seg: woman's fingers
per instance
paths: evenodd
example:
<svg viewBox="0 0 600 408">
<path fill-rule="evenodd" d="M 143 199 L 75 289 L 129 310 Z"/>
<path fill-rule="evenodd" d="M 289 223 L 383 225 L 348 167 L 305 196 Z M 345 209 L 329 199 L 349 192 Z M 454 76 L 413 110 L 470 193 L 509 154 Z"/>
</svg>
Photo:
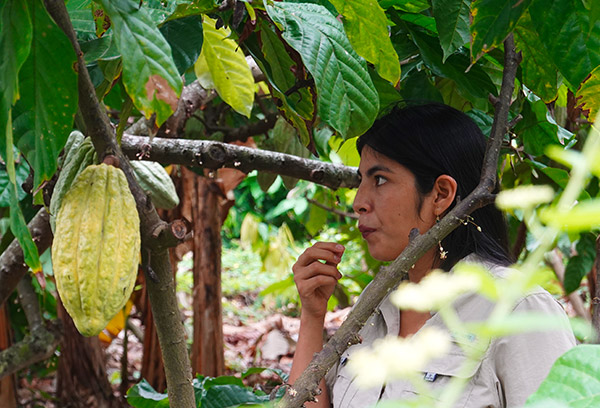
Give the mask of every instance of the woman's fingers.
<svg viewBox="0 0 600 408">
<path fill-rule="evenodd" d="M 323 261 L 327 263 L 337 265 L 340 261 L 345 248 L 342 245 L 330 242 L 318 242 L 303 252 L 298 259 L 295 266 L 300 266 L 298 267 L 306 266 L 316 261 Z"/>
</svg>

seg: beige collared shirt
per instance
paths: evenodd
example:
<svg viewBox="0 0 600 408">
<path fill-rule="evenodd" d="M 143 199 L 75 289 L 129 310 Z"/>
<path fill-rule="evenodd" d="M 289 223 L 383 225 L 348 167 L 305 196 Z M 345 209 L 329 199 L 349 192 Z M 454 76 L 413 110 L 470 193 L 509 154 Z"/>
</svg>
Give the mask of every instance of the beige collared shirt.
<svg viewBox="0 0 600 408">
<path fill-rule="evenodd" d="M 483 358 L 466 377 L 470 379 L 455 407 L 466 408 L 493 408 L 518 407 L 524 404 L 528 396 L 534 392 L 548 373 L 555 360 L 575 344 L 575 339 L 569 328 L 568 319 L 561 305 L 547 292 L 540 288 L 523 297 L 514 307 L 513 313 L 532 312 L 550 315 L 563 322 L 566 329 L 529 332 L 497 338 L 491 341 Z M 364 408 L 376 405 L 379 400 L 404 400 L 414 398 L 417 392 L 409 381 L 395 381 L 367 389 L 360 389 L 354 381 L 354 376 L 348 369 L 347 363 L 356 350 L 372 345 L 375 340 L 390 335 L 398 336 L 400 321 L 400 312 L 387 297 L 361 330 L 362 343 L 351 347 L 343 353 L 338 364 L 331 369 L 326 377 L 331 402 L 334 408 Z M 431 362 L 423 373 L 425 381 L 434 392 L 442 387 L 454 376 L 458 375 L 463 362 L 466 358 L 462 347 L 454 341 L 448 354 L 444 357 Z M 461 321 L 482 321 L 488 317 L 493 308 L 493 303 L 478 294 L 468 294 L 460 297 L 454 304 Z M 436 312 L 423 327 L 432 326 L 447 330 L 440 316 Z M 487 264 L 488 268 L 493 275 L 501 277 L 506 274 L 506 268 Z M 472 261 L 476 259 L 472 254 L 464 260 Z"/>
</svg>

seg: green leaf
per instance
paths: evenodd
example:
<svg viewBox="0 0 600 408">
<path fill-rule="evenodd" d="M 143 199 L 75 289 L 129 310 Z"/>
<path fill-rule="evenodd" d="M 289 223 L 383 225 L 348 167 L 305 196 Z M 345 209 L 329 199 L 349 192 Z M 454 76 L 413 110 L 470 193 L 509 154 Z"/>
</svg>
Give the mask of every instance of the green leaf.
<svg viewBox="0 0 600 408">
<path fill-rule="evenodd" d="M 434 85 L 424 69 L 420 71 L 415 69 L 402 81 L 402 85 L 400 93 L 405 100 L 423 100 L 443 102 L 442 94 L 440 92 Z M 456 94 L 455 88 L 453 93 Z"/>
<path fill-rule="evenodd" d="M 600 65 L 600 20 L 596 20 L 592 28 L 590 25 L 590 12 L 586 10 L 580 0 L 534 0 L 530 7 L 531 19 L 548 53 L 561 73 L 568 82 L 571 90 L 575 92 L 581 83 L 593 69 Z"/>
<path fill-rule="evenodd" d="M 542 155 L 549 145 L 562 145 L 569 141 L 573 136 L 573 134 L 558 126 L 550 114 L 546 105 L 542 100 L 532 93 L 528 91 L 527 96 L 527 101 L 524 103 L 522 111 L 523 119 L 515 128 L 516 133 L 522 137 L 523 143 L 526 151 L 535 156 Z"/>
<path fill-rule="evenodd" d="M 388 30 L 388 20 L 383 10 L 375 0 L 330 0 L 341 15 L 346 33 L 350 42 L 357 53 L 375 66 L 380 76 L 396 85 L 400 78 L 400 66 L 398 57 L 392 45 Z"/>
<path fill-rule="evenodd" d="M 12 140 L 8 144 L 6 140 L 8 136 L 7 128 L 12 128 L 12 124 L 9 119 L 12 106 L 19 96 L 19 89 L 18 74 L 30 51 L 32 36 L 32 25 L 28 3 L 21 0 L 9 0 L 0 6 L 0 53 L 1 57 L 0 62 L 0 156 L 8 162 L 8 156 L 13 154 Z"/>
<path fill-rule="evenodd" d="M 517 49 L 521 51 L 523 55 L 521 67 L 523 74 L 523 83 L 545 102 L 550 102 L 556 98 L 558 90 L 558 77 L 557 70 L 552 60 L 546 51 L 544 46 L 538 34 L 534 29 L 529 12 L 525 12 L 519 21 L 514 31 L 515 42 Z"/>
<path fill-rule="evenodd" d="M 535 404 L 543 401 L 549 405 L 537 405 L 547 407 L 562 403 L 571 408 L 593 407 L 600 405 L 600 345 L 585 345 L 575 346 L 557 359 L 546 378 L 535 393 L 528 398 L 525 407 L 530 408 Z"/>
<path fill-rule="evenodd" d="M 170 45 L 175 64 L 179 73 L 183 74 L 186 70 L 192 66 L 199 56 L 201 51 L 203 40 L 202 16 L 192 15 L 178 19 L 166 21 L 160 28 L 160 31 Z"/>
<path fill-rule="evenodd" d="M 472 42 L 471 53 L 473 60 L 477 60 L 483 54 L 500 45 L 511 31 L 513 30 L 517 22 L 528 7 L 532 0 L 475 0 L 471 7 L 471 13 L 473 17 L 473 21 L 471 25 Z"/>
<path fill-rule="evenodd" d="M 224 27 L 219 29 L 215 28 L 216 20 L 204 16 L 203 28 L 204 32 L 204 41 L 202 50 L 194 69 L 201 85 L 205 88 L 210 89 L 214 88 L 224 101 L 240 114 L 250 117 L 254 98 L 254 80 L 250 69 L 246 61 L 245 56 L 237 43 L 229 38 L 230 30 Z"/>
<path fill-rule="evenodd" d="M 346 138 L 357 136 L 365 132 L 372 124 L 378 112 L 379 104 L 378 97 L 367 70 L 364 60 L 357 55 L 350 45 L 340 22 L 321 6 L 312 4 L 278 2 L 267 5 L 267 13 L 283 30 L 283 39 L 301 55 L 304 64 L 315 80 L 318 96 L 318 110 L 322 119 Z"/>
<path fill-rule="evenodd" d="M 591 111 L 588 116 L 592 121 L 600 111 L 600 66 L 593 70 L 589 78 L 585 80 L 577 92 L 576 97 L 582 109 Z"/>
<path fill-rule="evenodd" d="M 10 203 L 11 188 L 10 184 L 12 184 L 6 168 L 0 163 L 0 207 L 9 207 L 11 202 Z M 15 166 L 15 183 L 17 187 L 17 200 L 20 201 L 28 194 L 22 189 L 21 185 L 28 177 L 30 170 L 29 165 L 24 160 L 21 163 Z"/>
<path fill-rule="evenodd" d="M 443 63 L 453 53 L 470 41 L 469 0 L 432 0 L 433 13 L 439 34 L 440 42 L 443 52 Z"/>
<path fill-rule="evenodd" d="M 410 13 L 419 13 L 430 8 L 430 3 L 426 0 L 380 0 L 380 4 L 382 8 L 386 9 L 392 6 L 400 10 Z"/>
<path fill-rule="evenodd" d="M 578 288 L 582 279 L 592 270 L 596 257 L 596 236 L 591 233 L 582 233 L 576 246 L 577 255 L 571 257 L 566 267 L 564 282 L 564 287 L 567 294 L 571 293 Z"/>
<path fill-rule="evenodd" d="M 153 387 L 143 378 L 139 383 L 130 388 L 127 392 L 127 402 L 132 406 L 136 408 L 169 408 L 168 395 L 165 393 L 160 393 L 153 389 Z"/>
<path fill-rule="evenodd" d="M 200 396 L 202 397 L 196 403 L 203 408 L 220 408 L 237 407 L 248 403 L 257 404 L 266 402 L 270 399 L 268 395 L 259 396 L 255 394 L 249 389 L 244 386 L 238 378 L 232 377 L 228 380 L 222 377 L 218 377 L 214 379 L 208 378 L 201 382 L 194 380 L 193 385 L 195 389 L 197 398 Z"/>
<path fill-rule="evenodd" d="M 206 14 L 214 10 L 217 6 L 214 0 L 196 0 L 191 3 L 186 3 L 178 4 L 173 13 L 167 19 L 167 21 L 174 19 L 178 19 L 184 17 L 194 15 Z"/>
<path fill-rule="evenodd" d="M 76 55 L 69 40 L 47 13 L 42 1 L 38 0 L 28 0 L 33 24 L 33 35 L 30 53 L 19 74 L 21 96 L 14 109 L 15 123 L 24 115 L 31 119 L 14 126 L 14 141 L 33 169 L 34 174 L 33 187 L 35 189 L 53 176 L 56 170 L 58 156 L 64 145 L 73 126 L 73 120 L 77 107 L 77 76 L 74 70 Z"/>
<path fill-rule="evenodd" d="M 102 6 L 111 19 L 118 48 L 121 53 L 123 61 L 123 83 L 135 106 L 148 118 L 155 114 L 158 127 L 173 113 L 177 106 L 179 96 L 182 89 L 182 81 L 175 66 L 169 45 L 155 25 L 145 8 L 138 8 L 137 2 L 130 0 L 120 0 L 114 1 L 100 0 Z"/>
<path fill-rule="evenodd" d="M 443 52 L 439 43 L 438 39 L 425 34 L 417 30 L 409 28 L 411 34 L 415 43 L 420 50 L 422 59 L 435 75 L 454 80 L 460 88 L 468 93 L 464 96 L 469 98 L 472 102 L 478 99 L 486 99 L 490 93 L 496 95 L 497 91 L 495 86 L 489 77 L 478 64 L 473 65 L 468 73 L 464 74 L 470 65 L 469 57 L 463 52 L 456 53 L 447 58 L 446 63 L 443 62 Z"/>
<path fill-rule="evenodd" d="M 298 131 L 303 144 L 307 146 L 311 144 L 311 138 L 310 131 L 315 108 L 310 86 L 300 88 L 286 96 L 286 92 L 296 85 L 296 78 L 290 69 L 296 65 L 287 52 L 284 45 L 275 32 L 273 32 L 267 24 L 262 24 L 260 32 L 261 46 L 261 51 L 268 66 L 264 71 L 267 76 L 269 81 L 273 87 L 273 96 L 282 101 L 280 109 L 284 114 L 293 124 Z M 255 58 L 258 63 L 261 59 Z"/>
</svg>

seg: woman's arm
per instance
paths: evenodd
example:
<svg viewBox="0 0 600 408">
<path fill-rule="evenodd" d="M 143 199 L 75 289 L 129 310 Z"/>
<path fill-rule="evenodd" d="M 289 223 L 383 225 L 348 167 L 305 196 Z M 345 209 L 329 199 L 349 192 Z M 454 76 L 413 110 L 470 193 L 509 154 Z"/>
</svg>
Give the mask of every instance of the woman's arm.
<svg viewBox="0 0 600 408">
<path fill-rule="evenodd" d="M 294 279 L 299 292 L 302 305 L 301 314 L 301 323 L 298 341 L 289 380 L 292 385 L 312 360 L 314 354 L 322 350 L 323 344 L 323 334 L 324 320 L 327 309 L 327 303 L 341 275 L 337 268 L 344 250 L 343 246 L 335 243 L 327 242 L 318 242 L 303 253 L 293 267 Z M 322 392 L 317 398 L 318 402 L 308 405 L 315 407 L 329 407 L 330 403 L 324 379 L 320 385 Z"/>
</svg>

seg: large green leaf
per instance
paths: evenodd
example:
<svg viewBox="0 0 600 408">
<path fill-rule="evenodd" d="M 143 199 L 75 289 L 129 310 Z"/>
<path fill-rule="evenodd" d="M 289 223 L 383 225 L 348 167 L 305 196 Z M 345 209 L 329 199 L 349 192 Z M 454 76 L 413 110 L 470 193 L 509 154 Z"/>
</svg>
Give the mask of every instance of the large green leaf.
<svg viewBox="0 0 600 408">
<path fill-rule="evenodd" d="M 200 84 L 207 89 L 215 89 L 222 99 L 236 111 L 250 118 L 254 98 L 254 79 L 243 52 L 235 41 L 229 38 L 230 30 L 224 27 L 216 29 L 216 21 L 205 15 L 203 25 L 204 41 L 201 53 L 195 65 L 195 71 Z"/>
<path fill-rule="evenodd" d="M 577 92 L 576 98 L 582 107 L 582 109 L 590 110 L 589 118 L 593 121 L 600 111 L 600 65 L 591 73 L 590 77 L 585 80 Z"/>
<path fill-rule="evenodd" d="M 261 50 L 265 60 L 269 67 L 267 76 L 274 89 L 273 90 L 274 96 L 282 101 L 281 109 L 288 120 L 290 120 L 298 131 L 301 139 L 304 145 L 310 145 L 311 141 L 310 130 L 315 108 L 310 86 L 301 87 L 295 91 L 288 94 L 287 91 L 293 88 L 296 84 L 297 79 L 291 69 L 296 65 L 287 52 L 284 45 L 275 32 L 274 32 L 264 23 L 260 29 Z"/>
<path fill-rule="evenodd" d="M 471 25 L 472 43 L 471 52 L 473 60 L 477 60 L 483 54 L 500 45 L 506 37 L 514 28 L 523 13 L 529 6 L 532 0 L 475 0 L 471 6 L 471 12 L 473 17 L 473 21 Z"/>
<path fill-rule="evenodd" d="M 595 407 L 600 406 L 600 346 L 586 344 L 574 347 L 557 359 L 546 378 L 535 393 L 528 398 L 525 407 L 530 408 L 538 403 L 537 407 L 552 407 L 562 403 L 571 408 Z"/>
<path fill-rule="evenodd" d="M 411 28 L 410 30 L 412 37 L 419 49 L 423 60 L 435 75 L 454 80 L 468 95 L 463 95 L 467 97 L 471 96 L 470 100 L 487 99 L 489 94 L 497 94 L 496 88 L 490 78 L 478 64 L 473 65 L 467 73 L 464 73 L 470 65 L 469 57 L 463 52 L 458 52 L 450 56 L 444 64 L 443 59 L 443 53 L 438 39 Z"/>
<path fill-rule="evenodd" d="M 523 76 L 523 83 L 545 102 L 549 102 L 555 99 L 558 91 L 557 69 L 546 51 L 544 46 L 533 26 L 529 12 L 525 12 L 519 21 L 514 31 L 515 41 L 517 49 L 522 52 L 523 58 L 521 65 Z"/>
<path fill-rule="evenodd" d="M 33 34 L 32 19 L 31 14 L 35 17 L 36 11 L 43 7 L 41 1 L 32 6 L 31 2 L 26 2 L 18 0 L 9 0 L 0 6 L 0 21 L 2 29 L 0 31 L 0 52 L 2 56 L 0 60 L 0 155 L 5 159 L 8 181 L 4 195 L 7 191 L 10 208 L 10 218 L 9 223 L 12 232 L 17 239 L 23 251 L 26 264 L 35 272 L 40 272 L 42 268 L 40 263 L 38 250 L 33 241 L 19 204 L 19 193 L 13 153 L 12 106 L 19 96 L 19 87 L 24 85 L 18 81 L 21 68 L 26 61 L 30 52 Z"/>
<path fill-rule="evenodd" d="M 126 89 L 136 107 L 148 118 L 156 113 L 156 122 L 159 126 L 173 113 L 177 106 L 178 98 L 182 89 L 182 81 L 175 66 L 169 45 L 155 25 L 145 8 L 138 8 L 137 2 L 130 0 L 100 0 L 104 10 L 110 17 L 117 45 L 123 59 L 123 81 Z"/>
<path fill-rule="evenodd" d="M 386 9 L 392 6 L 400 10 L 410 13 L 419 13 L 422 11 L 426 10 L 431 6 L 427 0 L 379 0 L 380 6 Z"/>
<path fill-rule="evenodd" d="M 9 113 L 19 94 L 18 74 L 30 51 L 32 35 L 32 24 L 29 9 L 26 2 L 19 0 L 9 0 L 0 6 L 0 55 L 3 55 L 0 59 L 0 156 L 7 161 L 8 155 L 12 155 L 12 139 L 9 144 L 5 139 L 9 136 L 5 131 L 8 127 L 13 128 L 9 120 Z"/>
<path fill-rule="evenodd" d="M 159 29 L 171 47 L 174 61 L 179 73 L 183 74 L 186 70 L 192 66 L 199 56 L 201 51 L 203 40 L 202 17 L 197 15 L 193 15 L 182 18 L 166 21 Z"/>
<path fill-rule="evenodd" d="M 64 145 L 73 126 L 73 120 L 77 107 L 78 98 L 77 87 L 77 76 L 74 70 L 76 55 L 69 40 L 48 14 L 41 0 L 30 0 L 29 4 L 33 25 L 33 35 L 30 53 L 19 74 L 21 96 L 14 109 L 15 121 L 24 115 L 31 119 L 15 127 L 14 135 L 15 143 L 34 170 L 34 189 L 53 176 L 56 170 L 58 156 Z"/>
<path fill-rule="evenodd" d="M 443 63 L 453 53 L 470 41 L 470 29 L 469 12 L 470 0 L 432 0 L 433 13 L 436 23 L 440 39 L 440 43 L 443 51 Z"/>
<path fill-rule="evenodd" d="M 593 69 L 600 65 L 600 20 L 596 20 L 592 28 L 590 25 L 590 11 L 586 10 L 581 0 L 534 0 L 530 8 L 531 18 L 543 44 L 561 73 L 568 82 L 572 91 L 575 92 L 581 83 Z"/>
<path fill-rule="evenodd" d="M 389 35 L 387 18 L 383 10 L 375 0 L 330 0 L 342 17 L 345 30 L 349 40 L 356 52 L 374 65 L 381 77 L 396 85 L 400 78 L 400 66 L 398 57 L 392 45 Z"/>
<path fill-rule="evenodd" d="M 127 400 L 128 404 L 136 408 L 169 408 L 168 395 L 165 393 L 158 393 L 144 378 L 139 383 L 130 388 L 127 392 Z"/>
<path fill-rule="evenodd" d="M 252 390 L 244 386 L 242 382 L 239 378 L 231 376 L 223 376 L 215 378 L 200 376 L 192 381 L 196 397 L 196 403 L 203 408 L 223 408 L 236 407 L 247 404 L 258 404 L 268 402 L 270 396 L 266 395 L 258 395 L 252 392 Z"/>
<path fill-rule="evenodd" d="M 283 30 L 283 39 L 301 55 L 304 64 L 315 80 L 318 96 L 318 110 L 322 119 L 346 138 L 362 134 L 371 126 L 378 112 L 379 104 L 378 96 L 367 70 L 366 63 L 352 48 L 345 34 L 342 24 L 323 7 L 315 4 L 277 2 L 266 6 L 268 14 Z"/>
</svg>

